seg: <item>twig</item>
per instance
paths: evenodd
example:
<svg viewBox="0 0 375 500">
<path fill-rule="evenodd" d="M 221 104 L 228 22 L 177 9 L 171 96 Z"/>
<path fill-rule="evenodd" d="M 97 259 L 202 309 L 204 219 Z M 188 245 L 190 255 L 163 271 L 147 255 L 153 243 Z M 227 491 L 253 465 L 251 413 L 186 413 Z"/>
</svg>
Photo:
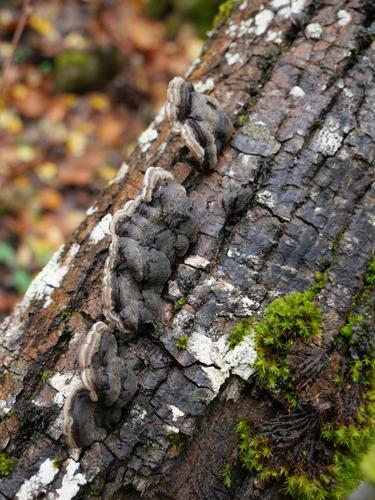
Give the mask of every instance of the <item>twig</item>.
<svg viewBox="0 0 375 500">
<path fill-rule="evenodd" d="M 15 51 L 19 43 L 22 34 L 26 24 L 28 18 L 32 10 L 31 0 L 23 0 L 23 5 L 19 20 L 15 31 L 13 37 L 11 46 L 11 50 L 8 56 L 4 65 L 2 80 L 0 90 L 0 94 L 5 95 L 7 88 L 7 84 L 8 74 L 10 70 L 12 64 Z"/>
</svg>

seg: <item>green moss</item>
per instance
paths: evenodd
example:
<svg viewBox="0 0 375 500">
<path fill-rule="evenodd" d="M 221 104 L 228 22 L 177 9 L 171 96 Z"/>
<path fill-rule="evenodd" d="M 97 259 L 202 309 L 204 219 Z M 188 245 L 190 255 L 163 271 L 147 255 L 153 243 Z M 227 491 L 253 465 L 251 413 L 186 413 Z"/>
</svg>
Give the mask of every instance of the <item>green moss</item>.
<svg viewBox="0 0 375 500">
<path fill-rule="evenodd" d="M 314 437 L 302 435 L 300 442 L 302 453 L 295 455 L 294 446 L 281 448 L 273 443 L 273 432 L 262 433 L 262 426 L 253 429 L 247 421 L 242 420 L 238 423 L 236 431 L 240 440 L 238 452 L 241 463 L 245 469 L 255 472 L 260 479 L 280 482 L 285 493 L 298 500 L 340 500 L 346 498 L 347 494 L 354 489 L 367 471 L 366 477 L 370 480 L 374 465 L 375 449 L 369 455 L 369 466 L 360 464 L 371 443 L 375 443 L 375 362 L 372 355 L 371 330 L 368 313 L 371 308 L 370 302 L 361 300 L 369 294 L 373 283 L 371 279 L 367 283 L 365 278 L 373 273 L 372 262 L 364 279 L 365 287 L 355 303 L 362 306 L 349 315 L 346 323 L 338 334 L 339 341 L 334 341 L 334 348 L 342 353 L 343 365 L 333 379 L 337 395 L 337 405 L 334 413 L 313 413 Z M 321 313 L 314 303 L 314 298 L 327 282 L 326 275 L 317 275 L 315 284 L 304 293 L 295 293 L 274 301 L 266 309 L 263 321 L 255 326 L 258 359 L 256 365 L 261 383 L 275 395 L 284 396 L 284 419 L 294 411 L 293 407 L 298 404 L 295 382 L 289 375 L 288 356 L 295 341 L 319 337 L 321 329 Z M 315 446 L 319 453 L 309 455 L 305 443 Z"/>
<path fill-rule="evenodd" d="M 370 286 L 374 286 L 375 284 L 375 256 L 374 256 L 371 261 L 369 265 L 366 273 L 364 277 L 364 281 L 365 285 Z"/>
<path fill-rule="evenodd" d="M 186 301 L 187 300 L 183 297 L 181 297 L 174 302 L 173 307 L 174 311 L 178 311 L 185 305 Z"/>
<path fill-rule="evenodd" d="M 321 311 L 314 303 L 315 291 L 309 290 L 304 292 L 296 292 L 273 301 L 266 309 L 263 321 L 255 325 L 255 345 L 257 353 L 257 358 L 254 366 L 260 381 L 272 390 L 281 384 L 287 389 L 289 377 L 289 368 L 285 360 L 297 338 L 317 338 L 321 332 Z"/>
<path fill-rule="evenodd" d="M 14 464 L 14 460 L 9 457 L 6 453 L 0 453 L 0 477 L 8 477 L 11 473 L 13 469 Z"/>
<path fill-rule="evenodd" d="M 192 435 L 188 435 L 180 432 L 175 432 L 171 431 L 173 432 L 168 432 L 167 435 L 171 441 L 171 445 L 175 448 L 176 452 L 179 453 L 186 447 L 188 443 L 192 441 L 196 433 L 195 434 L 194 430 Z"/>
<path fill-rule="evenodd" d="M 253 328 L 253 319 L 246 319 L 246 320 L 238 322 L 233 329 L 229 335 L 228 340 L 229 350 L 231 350 L 240 343 L 252 332 Z"/>
<path fill-rule="evenodd" d="M 249 118 L 249 114 L 245 113 L 242 114 L 238 116 L 237 122 L 238 126 L 243 126 L 244 124 L 248 122 Z"/>
<path fill-rule="evenodd" d="M 46 382 L 49 377 L 50 379 L 51 373 L 52 375 L 52 370 L 48 369 L 45 370 L 41 372 L 41 377 L 42 381 Z"/>
<path fill-rule="evenodd" d="M 232 13 L 234 6 L 234 1 L 232 0 L 226 0 L 226 1 L 222 3 L 219 7 L 219 9 L 218 13 L 215 17 L 213 23 L 213 27 L 215 28 L 217 27 L 228 18 L 229 18 Z"/>
<path fill-rule="evenodd" d="M 61 312 L 61 317 L 64 318 L 68 319 L 69 318 L 72 316 L 72 312 L 68 309 L 66 309 Z"/>
<path fill-rule="evenodd" d="M 180 350 L 186 349 L 188 345 L 189 337 L 188 335 L 184 334 L 177 339 L 175 343 L 176 348 Z"/>
<path fill-rule="evenodd" d="M 55 458 L 52 462 L 52 467 L 56 469 L 59 469 L 60 463 L 59 459 Z"/>
<path fill-rule="evenodd" d="M 375 485 L 375 441 L 370 448 L 368 452 L 364 458 L 361 464 L 361 470 L 364 476 L 367 480 Z"/>
<path fill-rule="evenodd" d="M 221 476 L 223 484 L 226 488 L 231 488 L 232 484 L 232 465 L 227 463 L 221 472 Z"/>
</svg>

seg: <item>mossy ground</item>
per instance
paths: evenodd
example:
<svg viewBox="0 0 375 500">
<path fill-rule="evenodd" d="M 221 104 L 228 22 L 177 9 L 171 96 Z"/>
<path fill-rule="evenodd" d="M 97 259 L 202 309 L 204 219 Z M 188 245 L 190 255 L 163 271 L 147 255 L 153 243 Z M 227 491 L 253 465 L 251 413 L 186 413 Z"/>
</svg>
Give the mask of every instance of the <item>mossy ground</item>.
<svg viewBox="0 0 375 500">
<path fill-rule="evenodd" d="M 296 499 L 307 500 L 344 499 L 349 492 L 356 487 L 363 476 L 360 463 L 370 443 L 375 441 L 374 419 L 375 415 L 375 367 L 369 322 L 371 311 L 368 301 L 375 283 L 375 264 L 373 259 L 364 278 L 364 286 L 346 323 L 329 349 L 340 353 L 341 364 L 335 380 L 328 381 L 337 387 L 331 394 L 334 403 L 323 409 L 308 399 L 302 402 L 294 379 L 290 373 L 289 354 L 296 343 L 319 339 L 322 327 L 321 313 L 315 302 L 316 295 L 325 285 L 328 277 L 319 274 L 314 285 L 305 292 L 297 292 L 275 300 L 267 308 L 262 321 L 254 325 L 256 346 L 258 358 L 255 364 L 260 385 L 278 401 L 281 407 L 277 416 L 256 425 L 241 419 L 236 428 L 240 440 L 238 456 L 243 467 L 256 473 L 261 480 L 279 481 L 285 493 Z M 294 432 L 298 440 L 292 438 Z"/>
</svg>

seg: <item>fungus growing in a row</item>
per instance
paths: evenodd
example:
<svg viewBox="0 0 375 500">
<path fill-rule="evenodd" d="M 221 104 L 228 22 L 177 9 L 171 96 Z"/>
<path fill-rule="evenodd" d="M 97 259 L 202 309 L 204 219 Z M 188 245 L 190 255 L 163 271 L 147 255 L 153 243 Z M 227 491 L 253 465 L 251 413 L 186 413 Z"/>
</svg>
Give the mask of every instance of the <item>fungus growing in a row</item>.
<svg viewBox="0 0 375 500">
<path fill-rule="evenodd" d="M 160 297 L 164 286 L 170 276 L 177 259 L 185 255 L 191 242 L 195 241 L 197 229 L 197 216 L 183 186 L 175 181 L 170 174 L 162 169 L 150 167 L 145 173 L 143 193 L 127 204 L 115 214 L 111 226 L 112 241 L 105 266 L 103 282 L 103 299 L 104 313 L 109 325 L 124 333 L 125 342 L 144 327 L 155 329 L 160 313 L 161 301 Z"/>
<path fill-rule="evenodd" d="M 221 151 L 223 146 L 228 142 L 233 132 L 233 126 L 231 121 L 227 114 L 221 111 L 219 102 L 214 97 L 206 95 L 196 91 L 191 83 L 187 82 L 181 77 L 174 77 L 169 84 L 167 96 L 166 114 L 172 126 L 172 131 L 180 135 L 186 145 L 200 165 L 212 168 L 216 165 L 218 155 Z"/>
<path fill-rule="evenodd" d="M 137 382 L 132 369 L 126 361 L 117 355 L 118 351 L 117 342 L 112 332 L 102 321 L 94 324 L 81 348 L 79 356 L 82 384 L 67 400 L 64 407 L 64 426 L 63 430 L 69 445 L 74 448 L 86 447 L 105 438 L 107 433 L 120 419 L 122 408 L 131 400 L 137 389 Z"/>
<path fill-rule="evenodd" d="M 165 284 L 169 278 L 177 259 L 185 255 L 191 242 L 195 241 L 197 230 L 197 216 L 183 186 L 173 180 L 172 175 L 162 169 L 151 167 L 146 171 L 142 193 L 116 213 L 111 224 L 112 240 L 104 271 L 103 284 L 103 310 L 109 325 L 99 321 L 91 328 L 80 350 L 79 357 L 82 385 L 66 401 L 64 409 L 64 431 L 68 444 L 72 447 L 86 447 L 106 437 L 107 432 L 120 420 L 122 408 L 130 401 L 137 389 L 137 383 L 131 367 L 118 354 L 118 346 L 112 328 L 122 332 L 121 341 L 127 341 L 145 327 L 156 328 L 160 320 L 161 296 Z"/>
</svg>

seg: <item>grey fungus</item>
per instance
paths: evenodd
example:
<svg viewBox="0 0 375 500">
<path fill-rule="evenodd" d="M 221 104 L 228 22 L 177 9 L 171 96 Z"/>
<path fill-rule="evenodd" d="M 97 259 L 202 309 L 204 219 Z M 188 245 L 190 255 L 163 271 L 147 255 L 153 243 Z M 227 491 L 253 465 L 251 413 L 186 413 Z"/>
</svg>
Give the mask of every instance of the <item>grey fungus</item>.
<svg viewBox="0 0 375 500">
<path fill-rule="evenodd" d="M 122 409 L 133 397 L 137 389 L 137 382 L 131 366 L 125 360 L 118 356 L 118 348 L 116 338 L 106 324 L 102 322 L 96 322 L 90 330 L 80 350 L 79 357 L 82 385 L 73 392 L 65 402 L 63 418 L 64 420 L 63 431 L 69 446 L 73 448 L 89 447 L 94 442 L 103 440 L 113 425 L 119 421 Z"/>
<path fill-rule="evenodd" d="M 128 341 L 135 335 L 149 329 L 155 330 L 160 322 L 159 311 L 161 303 L 160 298 L 163 289 L 171 274 L 177 259 L 185 255 L 191 243 L 195 241 L 197 230 L 197 216 L 183 186 L 174 180 L 171 174 L 160 168 L 151 167 L 146 171 L 142 193 L 117 212 L 112 220 L 111 229 L 112 240 L 105 266 L 103 281 L 103 312 L 110 327 L 120 331 L 124 341 Z"/>
<path fill-rule="evenodd" d="M 170 173 L 160 168 L 150 167 L 145 173 L 143 190 L 135 199 L 128 202 L 113 217 L 110 228 L 112 239 L 104 269 L 102 298 L 103 312 L 107 322 L 96 322 L 87 334 L 79 353 L 79 363 L 82 385 L 65 401 L 63 431 L 69 446 L 73 448 L 86 447 L 97 441 L 105 439 L 108 431 L 119 422 L 123 409 L 133 397 L 138 386 L 132 367 L 118 354 L 118 341 L 127 342 L 138 334 L 155 330 L 161 322 L 160 312 L 162 303 L 161 293 L 178 259 L 187 253 L 190 244 L 195 241 L 198 227 L 197 215 L 182 185 L 175 181 Z M 118 340 L 113 334 L 118 331 Z"/>
<path fill-rule="evenodd" d="M 171 80 L 168 88 L 167 97 L 166 114 L 172 126 L 172 131 L 180 135 L 184 143 L 201 166 L 208 166 L 208 168 L 212 168 L 216 165 L 217 157 L 221 151 L 223 146 L 228 142 L 233 132 L 233 125 L 227 114 L 220 110 L 220 104 L 214 97 L 203 94 L 195 90 L 193 85 L 189 82 L 187 82 L 181 77 L 176 77 Z"/>
</svg>

